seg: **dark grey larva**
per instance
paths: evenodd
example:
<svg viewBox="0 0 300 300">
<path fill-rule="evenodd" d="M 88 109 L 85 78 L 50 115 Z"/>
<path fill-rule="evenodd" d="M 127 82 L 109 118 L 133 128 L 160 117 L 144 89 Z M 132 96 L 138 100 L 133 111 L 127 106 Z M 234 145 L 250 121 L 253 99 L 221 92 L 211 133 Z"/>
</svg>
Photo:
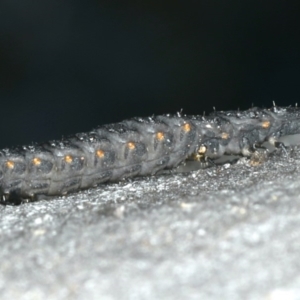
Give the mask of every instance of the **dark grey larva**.
<svg viewBox="0 0 300 300">
<path fill-rule="evenodd" d="M 24 199 L 33 200 L 40 195 L 61 195 L 96 186 L 104 182 L 121 180 L 122 178 L 153 174 L 162 169 L 175 167 L 189 157 L 193 157 L 201 160 L 215 159 L 225 154 L 239 154 L 247 156 L 251 155 L 256 147 L 260 146 L 263 142 L 268 141 L 277 147 L 285 147 L 282 143 L 278 142 L 278 138 L 285 135 L 300 133 L 300 110 L 296 107 L 279 108 L 275 106 L 269 109 L 252 108 L 243 112 L 237 111 L 215 112 L 208 116 L 165 115 L 147 118 L 135 118 L 118 123 L 102 126 L 87 133 L 80 133 L 62 140 L 20 147 L 15 149 L 4 149 L 0 151 L 0 183 L 1 203 L 10 204 L 21 203 Z"/>
</svg>

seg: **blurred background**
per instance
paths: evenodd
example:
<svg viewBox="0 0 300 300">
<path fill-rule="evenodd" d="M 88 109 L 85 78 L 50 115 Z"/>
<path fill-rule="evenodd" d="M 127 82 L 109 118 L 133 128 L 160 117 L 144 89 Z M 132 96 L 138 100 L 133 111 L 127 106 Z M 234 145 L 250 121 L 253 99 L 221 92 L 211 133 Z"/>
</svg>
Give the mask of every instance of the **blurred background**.
<svg viewBox="0 0 300 300">
<path fill-rule="evenodd" d="M 270 107 L 273 100 L 279 105 L 290 105 L 300 101 L 299 71 L 300 67 L 300 48 L 299 1 L 191 1 L 149 1 L 54 0 L 31 1 L 11 0 L 0 0 L 0 148 L 58 138 L 77 132 L 87 131 L 101 124 L 120 121 L 134 116 L 148 116 L 153 114 L 174 113 L 182 109 L 185 114 L 196 114 L 209 113 L 215 106 L 217 110 L 246 109 L 252 105 Z"/>
</svg>

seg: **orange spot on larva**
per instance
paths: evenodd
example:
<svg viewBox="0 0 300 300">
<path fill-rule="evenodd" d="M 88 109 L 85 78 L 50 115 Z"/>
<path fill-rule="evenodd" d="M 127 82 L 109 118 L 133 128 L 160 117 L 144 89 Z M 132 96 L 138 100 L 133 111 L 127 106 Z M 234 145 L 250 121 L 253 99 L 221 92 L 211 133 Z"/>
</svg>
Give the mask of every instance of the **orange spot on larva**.
<svg viewBox="0 0 300 300">
<path fill-rule="evenodd" d="M 105 154 L 106 153 L 102 150 L 100 149 L 96 151 L 96 155 L 100 158 L 103 158 Z"/>
<path fill-rule="evenodd" d="M 229 134 L 225 132 L 222 132 L 221 137 L 223 139 L 228 139 L 229 138 Z"/>
<path fill-rule="evenodd" d="M 36 157 L 36 158 L 33 159 L 32 162 L 35 166 L 39 166 L 41 163 L 41 159 Z"/>
<path fill-rule="evenodd" d="M 127 145 L 128 149 L 132 150 L 136 149 L 134 148 L 136 147 L 134 142 L 128 142 Z"/>
<path fill-rule="evenodd" d="M 162 141 L 163 140 L 165 136 L 163 132 L 157 132 L 156 134 L 156 138 L 158 141 Z"/>
<path fill-rule="evenodd" d="M 185 123 L 182 127 L 185 132 L 189 132 L 191 129 L 191 125 L 189 123 Z"/>
<path fill-rule="evenodd" d="M 15 164 L 13 161 L 10 160 L 6 162 L 6 167 L 10 169 L 13 169 Z"/>
<path fill-rule="evenodd" d="M 68 155 L 67 154 L 64 158 L 65 162 L 70 163 L 72 163 L 73 159 L 72 156 Z"/>
<path fill-rule="evenodd" d="M 270 122 L 268 121 L 264 121 L 264 123 L 263 121 L 261 125 L 262 127 L 263 128 L 269 128 L 270 126 Z"/>
</svg>

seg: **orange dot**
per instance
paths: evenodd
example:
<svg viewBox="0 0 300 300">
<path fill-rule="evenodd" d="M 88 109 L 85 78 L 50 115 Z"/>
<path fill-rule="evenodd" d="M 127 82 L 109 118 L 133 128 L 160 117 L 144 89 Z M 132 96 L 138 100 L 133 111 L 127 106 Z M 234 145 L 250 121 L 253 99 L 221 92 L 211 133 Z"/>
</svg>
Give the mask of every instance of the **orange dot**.
<svg viewBox="0 0 300 300">
<path fill-rule="evenodd" d="M 36 158 L 33 159 L 32 162 L 35 166 L 39 166 L 41 163 L 41 159 L 36 157 Z"/>
<path fill-rule="evenodd" d="M 100 149 L 96 151 L 96 155 L 100 158 L 103 158 L 105 154 L 106 153 L 102 150 Z"/>
<path fill-rule="evenodd" d="M 191 129 L 191 125 L 189 123 L 185 123 L 182 127 L 185 132 L 189 132 Z"/>
<path fill-rule="evenodd" d="M 163 132 L 157 132 L 156 135 L 156 137 L 158 141 L 162 141 L 163 140 L 165 136 Z"/>
<path fill-rule="evenodd" d="M 270 126 L 270 121 L 264 121 L 263 123 L 262 121 L 262 125 L 261 123 L 262 128 L 269 128 Z"/>
<path fill-rule="evenodd" d="M 221 137 L 223 139 L 228 139 L 229 138 L 229 134 L 225 132 L 222 132 Z"/>
<path fill-rule="evenodd" d="M 13 161 L 10 160 L 6 162 L 6 167 L 10 169 L 13 169 L 15 164 Z"/>
<path fill-rule="evenodd" d="M 70 163 L 72 163 L 73 159 L 72 156 L 68 155 L 67 154 L 64 158 L 65 162 Z"/>
<path fill-rule="evenodd" d="M 136 147 L 134 142 L 129 142 L 128 141 L 127 146 L 130 150 L 134 150 L 135 148 Z"/>
</svg>

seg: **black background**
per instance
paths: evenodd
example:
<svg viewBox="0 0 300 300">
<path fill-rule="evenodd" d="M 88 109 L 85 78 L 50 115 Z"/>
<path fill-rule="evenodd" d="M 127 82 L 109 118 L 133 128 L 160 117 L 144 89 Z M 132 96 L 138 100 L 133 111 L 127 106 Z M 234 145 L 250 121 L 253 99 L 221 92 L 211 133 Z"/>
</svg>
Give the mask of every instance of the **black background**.
<svg viewBox="0 0 300 300">
<path fill-rule="evenodd" d="M 200 114 L 204 111 L 211 112 L 214 106 L 218 110 L 250 108 L 252 104 L 267 107 L 274 101 L 279 105 L 288 105 L 299 102 L 300 94 L 299 76 L 300 64 L 299 21 L 300 1 L 150 1 L 44 0 L 34 1 L 0 0 L 0 148 L 4 147 L 57 138 L 73 133 L 89 130 L 101 124 L 119 121 L 125 118 L 180 111 L 191 114 Z"/>
</svg>

